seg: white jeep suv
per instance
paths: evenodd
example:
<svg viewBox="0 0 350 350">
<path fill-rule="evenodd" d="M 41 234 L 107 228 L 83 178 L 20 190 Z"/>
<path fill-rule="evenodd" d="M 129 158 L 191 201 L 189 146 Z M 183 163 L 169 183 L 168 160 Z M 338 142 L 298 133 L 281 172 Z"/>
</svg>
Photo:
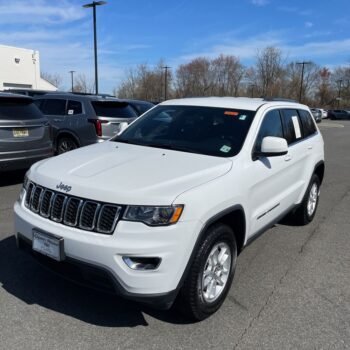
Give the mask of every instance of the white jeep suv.
<svg viewBox="0 0 350 350">
<path fill-rule="evenodd" d="M 173 99 L 160 104 L 136 120 L 119 135 L 104 143 L 85 147 L 35 164 L 28 172 L 18 200 L 15 204 L 15 227 L 18 246 L 29 251 L 41 262 L 69 278 L 116 293 L 130 299 L 153 304 L 158 307 L 169 308 L 177 297 L 188 314 L 197 321 L 206 318 L 220 307 L 229 291 L 234 274 L 237 256 L 247 244 L 287 214 L 301 224 L 307 224 L 314 218 L 324 173 L 324 146 L 322 137 L 307 106 L 291 102 L 244 98 L 213 98 Z"/>
</svg>

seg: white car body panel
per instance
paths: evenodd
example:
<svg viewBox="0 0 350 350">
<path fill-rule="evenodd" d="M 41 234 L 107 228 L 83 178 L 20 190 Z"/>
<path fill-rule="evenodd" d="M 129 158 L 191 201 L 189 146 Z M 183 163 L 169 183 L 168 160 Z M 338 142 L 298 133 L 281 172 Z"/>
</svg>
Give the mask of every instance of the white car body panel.
<svg viewBox="0 0 350 350">
<path fill-rule="evenodd" d="M 25 207 L 23 201 L 15 203 L 15 221 L 16 231 L 31 241 L 33 227 L 63 237 L 67 256 L 108 268 L 128 292 L 140 294 L 151 294 L 166 293 L 177 288 L 201 231 L 209 220 L 229 208 L 239 206 L 243 209 L 246 223 L 244 243 L 276 220 L 290 209 L 301 202 L 316 165 L 324 160 L 323 141 L 319 131 L 312 136 L 290 146 L 287 155 L 253 160 L 252 152 L 263 116 L 272 109 L 295 108 L 310 111 L 307 106 L 294 103 L 266 102 L 260 99 L 236 98 L 213 98 L 198 98 L 166 101 L 161 105 L 183 105 L 234 108 L 257 111 L 241 151 L 233 158 L 223 158 L 108 141 L 102 144 L 88 146 L 36 164 L 30 170 L 29 179 L 37 184 L 58 191 L 56 187 L 60 182 L 72 187 L 69 195 L 93 200 L 126 205 L 163 205 L 180 204 L 185 206 L 178 224 L 164 227 L 150 227 L 144 224 L 119 220 L 113 235 L 103 235 L 65 226 L 41 217 Z M 122 255 L 159 257 L 163 260 L 158 269 L 151 271 L 133 271 L 121 259 Z"/>
</svg>

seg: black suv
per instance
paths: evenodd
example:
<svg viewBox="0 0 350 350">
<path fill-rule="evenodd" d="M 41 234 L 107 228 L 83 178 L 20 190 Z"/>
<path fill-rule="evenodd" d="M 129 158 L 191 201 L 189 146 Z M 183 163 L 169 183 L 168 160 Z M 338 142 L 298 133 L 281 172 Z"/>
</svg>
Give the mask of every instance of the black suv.
<svg viewBox="0 0 350 350">
<path fill-rule="evenodd" d="M 116 135 L 122 129 L 140 115 L 128 102 L 114 98 L 104 97 L 97 95 L 89 95 L 66 93 L 59 93 L 55 94 L 51 93 L 43 96 L 39 96 L 35 97 L 35 102 L 44 115 L 48 118 L 53 127 L 54 135 L 54 142 L 56 153 L 60 154 L 87 145 L 104 141 Z"/>
</svg>

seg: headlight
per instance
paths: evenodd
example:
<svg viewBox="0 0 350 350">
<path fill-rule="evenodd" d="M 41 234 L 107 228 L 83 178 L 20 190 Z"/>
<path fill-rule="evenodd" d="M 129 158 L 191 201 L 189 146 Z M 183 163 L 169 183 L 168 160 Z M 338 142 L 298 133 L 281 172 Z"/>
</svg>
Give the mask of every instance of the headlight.
<svg viewBox="0 0 350 350">
<path fill-rule="evenodd" d="M 18 202 L 21 203 L 25 195 L 29 182 L 28 177 L 28 173 L 29 171 L 25 174 L 22 187 L 20 191 L 19 197 L 18 198 Z"/>
<path fill-rule="evenodd" d="M 28 176 L 29 171 L 25 174 L 23 182 L 23 187 L 26 191 L 29 183 Z"/>
<path fill-rule="evenodd" d="M 123 216 L 123 220 L 142 222 L 148 225 L 153 226 L 158 226 L 174 224 L 178 221 L 182 213 L 184 206 L 182 205 L 176 205 L 172 206 L 158 206 L 160 207 L 152 206 L 128 206 Z"/>
</svg>

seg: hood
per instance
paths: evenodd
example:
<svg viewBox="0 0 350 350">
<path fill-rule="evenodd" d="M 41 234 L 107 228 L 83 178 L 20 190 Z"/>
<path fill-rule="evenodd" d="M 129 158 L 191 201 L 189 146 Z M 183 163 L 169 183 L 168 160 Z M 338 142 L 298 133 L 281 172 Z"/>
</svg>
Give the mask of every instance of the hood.
<svg viewBox="0 0 350 350">
<path fill-rule="evenodd" d="M 33 166 L 30 173 L 31 180 L 43 186 L 58 191 L 64 192 L 68 190 L 70 195 L 106 202 L 122 204 L 155 205 L 170 205 L 177 196 L 183 192 L 212 180 L 228 172 L 232 165 L 232 159 L 201 155 L 176 151 L 107 141 L 103 143 L 84 147 L 38 163 Z"/>
</svg>

